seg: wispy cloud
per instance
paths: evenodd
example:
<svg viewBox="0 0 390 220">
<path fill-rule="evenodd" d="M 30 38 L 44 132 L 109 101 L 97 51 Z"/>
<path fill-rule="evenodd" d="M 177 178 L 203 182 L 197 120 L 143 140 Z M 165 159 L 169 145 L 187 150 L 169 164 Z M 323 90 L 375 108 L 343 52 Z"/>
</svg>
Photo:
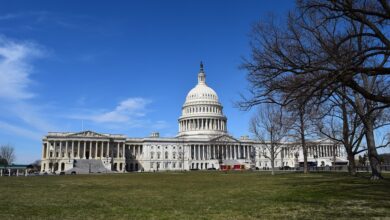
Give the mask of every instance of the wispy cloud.
<svg viewBox="0 0 390 220">
<path fill-rule="evenodd" d="M 119 103 L 119 104 L 114 110 L 97 115 L 93 116 L 90 118 L 92 121 L 99 122 L 118 122 L 122 123 L 131 121 L 133 119 L 145 116 L 145 106 L 150 103 L 150 101 L 146 99 L 140 98 L 129 98 L 125 100 Z"/>
<path fill-rule="evenodd" d="M 20 17 L 24 14 L 20 13 L 10 13 L 6 14 L 0 15 L 0 21 L 7 20 L 15 19 Z"/>
<path fill-rule="evenodd" d="M 0 115 L 3 120 L 0 124 L 0 130 L 6 133 L 12 132 L 21 136 L 29 138 L 37 139 L 41 138 L 42 133 L 53 128 L 41 112 L 42 110 L 40 106 L 33 101 L 33 98 L 37 95 L 32 91 L 31 87 L 34 83 L 31 76 L 34 71 L 31 61 L 36 58 L 42 57 L 45 53 L 44 49 L 40 46 L 30 41 L 25 41 L 21 42 L 0 35 Z"/>
<path fill-rule="evenodd" d="M 30 76 L 33 70 L 32 66 L 28 63 L 31 59 L 42 55 L 42 51 L 34 44 L 30 42 L 16 42 L 9 39 L 3 36 L 0 36 L 0 98 L 14 100 L 28 99 L 34 96 L 32 92 L 27 89 L 32 82 Z"/>
<path fill-rule="evenodd" d="M 22 127 L 12 124 L 6 122 L 0 121 L 0 130 L 2 130 L 9 134 L 14 135 L 16 135 L 15 134 L 19 136 L 24 137 L 38 141 L 41 139 L 42 135 L 40 132 L 32 131 L 30 129 L 26 129 Z"/>
<path fill-rule="evenodd" d="M 90 110 L 83 110 L 90 113 L 86 114 L 79 115 L 72 115 L 71 118 L 89 120 L 98 123 L 127 123 L 135 121 L 137 119 L 142 117 L 146 115 L 146 107 L 151 101 L 147 99 L 137 97 L 133 98 L 133 97 L 122 101 L 112 110 L 105 111 L 99 110 L 95 112 L 90 112 Z"/>
</svg>

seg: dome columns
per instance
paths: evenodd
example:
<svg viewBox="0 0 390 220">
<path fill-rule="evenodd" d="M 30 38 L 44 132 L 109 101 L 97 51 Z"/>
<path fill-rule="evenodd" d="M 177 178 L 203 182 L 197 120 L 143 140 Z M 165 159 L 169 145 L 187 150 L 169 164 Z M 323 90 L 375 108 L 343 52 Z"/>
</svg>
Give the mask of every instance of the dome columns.
<svg viewBox="0 0 390 220">
<path fill-rule="evenodd" d="M 225 131 L 226 133 L 226 119 L 220 118 L 222 119 L 204 118 L 195 118 L 191 119 L 181 119 L 179 123 L 179 130 L 180 132 L 193 131 Z"/>
</svg>

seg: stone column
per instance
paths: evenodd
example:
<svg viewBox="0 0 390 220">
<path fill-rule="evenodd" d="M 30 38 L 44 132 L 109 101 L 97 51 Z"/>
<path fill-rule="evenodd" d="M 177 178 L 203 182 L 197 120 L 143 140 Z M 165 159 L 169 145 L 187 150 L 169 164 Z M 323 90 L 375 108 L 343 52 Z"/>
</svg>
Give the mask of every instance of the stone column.
<svg viewBox="0 0 390 220">
<path fill-rule="evenodd" d="M 125 158 L 125 145 L 126 147 L 125 143 L 123 143 L 122 156 L 122 158 Z"/>
<path fill-rule="evenodd" d="M 80 158 L 80 142 L 82 141 L 78 141 L 78 145 L 77 154 L 77 158 Z"/>
<path fill-rule="evenodd" d="M 59 158 L 62 158 L 62 141 L 60 141 L 59 144 Z"/>
<path fill-rule="evenodd" d="M 87 154 L 86 156 L 87 150 L 87 141 L 84 141 L 83 148 L 83 159 L 87 159 L 86 158 Z"/>
<path fill-rule="evenodd" d="M 64 154 L 65 158 L 68 158 L 68 141 L 66 141 L 65 146 L 65 156 Z"/>
<path fill-rule="evenodd" d="M 202 146 L 203 150 L 203 160 L 207 160 L 207 146 L 205 145 Z"/>
<path fill-rule="evenodd" d="M 99 142 L 97 141 L 96 140 L 95 147 L 95 157 L 93 158 L 97 159 L 98 151 Z"/>
<path fill-rule="evenodd" d="M 72 141 L 71 154 L 71 158 L 74 158 L 74 141 Z"/>
<path fill-rule="evenodd" d="M 196 160 L 199 160 L 200 158 L 200 152 L 199 145 L 195 145 L 196 147 L 196 152 L 197 152 L 196 156 Z"/>
<path fill-rule="evenodd" d="M 100 142 L 100 159 L 104 158 L 103 157 L 103 154 L 104 142 L 102 142 L 104 141 Z"/>
<path fill-rule="evenodd" d="M 109 147 L 110 143 L 108 140 L 107 144 L 106 153 L 106 157 L 110 157 L 109 151 Z"/>
<path fill-rule="evenodd" d="M 200 145 L 198 146 L 199 150 L 198 148 L 199 152 L 199 160 L 202 160 L 203 159 L 202 150 L 202 145 Z"/>
<path fill-rule="evenodd" d="M 93 158 L 92 157 L 92 141 L 90 141 L 89 144 L 89 159 Z"/>
<path fill-rule="evenodd" d="M 117 153 L 116 158 L 119 158 L 119 154 L 120 148 L 119 141 L 117 144 Z"/>
<path fill-rule="evenodd" d="M 50 154 L 50 142 L 48 141 L 46 141 L 46 158 L 49 158 Z"/>
</svg>

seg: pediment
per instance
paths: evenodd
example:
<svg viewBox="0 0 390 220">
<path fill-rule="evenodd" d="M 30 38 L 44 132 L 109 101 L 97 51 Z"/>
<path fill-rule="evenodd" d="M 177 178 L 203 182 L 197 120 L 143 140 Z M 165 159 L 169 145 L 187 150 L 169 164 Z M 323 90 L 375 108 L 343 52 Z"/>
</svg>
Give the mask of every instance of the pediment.
<svg viewBox="0 0 390 220">
<path fill-rule="evenodd" d="M 212 142 L 227 143 L 233 143 L 231 142 L 239 143 L 240 141 L 236 139 L 231 136 L 227 135 L 223 135 L 219 136 L 210 140 Z"/>
<path fill-rule="evenodd" d="M 108 136 L 91 131 L 84 131 L 82 132 L 74 133 L 67 136 L 72 137 L 86 137 L 103 138 L 108 138 Z"/>
</svg>

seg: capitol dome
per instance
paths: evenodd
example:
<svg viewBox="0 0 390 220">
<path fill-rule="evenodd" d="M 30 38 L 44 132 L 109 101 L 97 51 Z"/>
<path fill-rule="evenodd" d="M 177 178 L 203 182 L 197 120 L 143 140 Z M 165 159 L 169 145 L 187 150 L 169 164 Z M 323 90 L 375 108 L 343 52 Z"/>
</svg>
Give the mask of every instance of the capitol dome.
<svg viewBox="0 0 390 220">
<path fill-rule="evenodd" d="M 201 62 L 200 69 L 198 76 L 198 84 L 187 94 L 185 102 L 182 108 L 182 115 L 179 119 L 179 136 L 198 135 L 217 135 L 226 134 L 227 130 L 226 124 L 227 120 L 222 111 L 223 108 L 219 101 L 217 93 L 211 88 L 206 84 L 206 75 L 203 68 L 203 64 Z"/>
<path fill-rule="evenodd" d="M 219 102 L 218 100 L 218 96 L 217 94 L 212 88 L 208 87 L 205 81 L 205 76 L 204 72 L 200 72 L 198 76 L 198 84 L 192 89 L 191 89 L 186 98 L 186 103 L 196 102 L 203 101 L 210 101 Z"/>
</svg>

